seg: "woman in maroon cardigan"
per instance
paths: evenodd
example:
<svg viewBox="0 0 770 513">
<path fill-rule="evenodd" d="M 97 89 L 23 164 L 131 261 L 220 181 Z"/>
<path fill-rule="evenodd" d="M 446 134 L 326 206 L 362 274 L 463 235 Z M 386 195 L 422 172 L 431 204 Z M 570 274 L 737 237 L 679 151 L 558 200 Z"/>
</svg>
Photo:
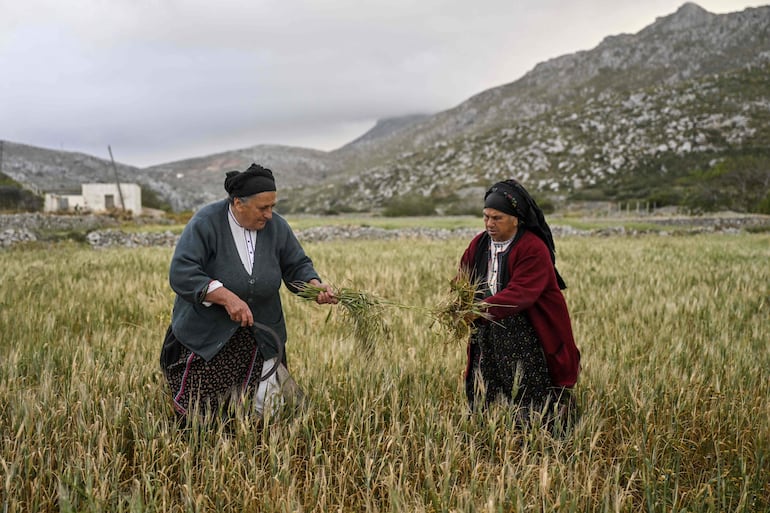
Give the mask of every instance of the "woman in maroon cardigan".
<svg viewBox="0 0 770 513">
<path fill-rule="evenodd" d="M 555 249 L 552 235 L 541 210 L 525 189 L 515 180 L 506 180 L 491 187 L 486 193 L 483 213 L 486 230 L 473 238 L 461 259 L 461 269 L 468 272 L 477 287 L 478 297 L 488 304 L 486 318 L 474 319 L 474 330 L 468 345 L 468 360 L 465 374 L 467 398 L 471 409 L 483 393 L 484 407 L 501 398 L 519 406 L 520 419 L 525 424 L 529 423 L 533 412 L 544 413 L 548 423 L 556 416 L 574 412 L 574 401 L 569 390 L 576 384 L 580 368 L 580 353 L 574 341 L 567 305 L 561 290 L 567 287 L 555 267 Z"/>
</svg>

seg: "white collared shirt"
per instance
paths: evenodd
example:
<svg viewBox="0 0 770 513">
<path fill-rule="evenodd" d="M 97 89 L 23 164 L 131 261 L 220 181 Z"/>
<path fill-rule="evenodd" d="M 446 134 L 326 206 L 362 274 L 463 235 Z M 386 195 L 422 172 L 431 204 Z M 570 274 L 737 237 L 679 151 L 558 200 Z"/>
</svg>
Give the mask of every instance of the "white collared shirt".
<svg viewBox="0 0 770 513">
<path fill-rule="evenodd" d="M 497 293 L 498 277 L 500 272 L 499 268 L 500 264 L 500 260 L 499 256 L 509 248 L 514 238 L 509 239 L 509 240 L 501 242 L 490 240 L 490 256 L 488 264 L 487 283 L 491 293 L 493 295 Z"/>
<path fill-rule="evenodd" d="M 231 204 L 228 208 L 228 220 L 232 235 L 234 240 L 242 263 L 247 272 L 251 275 L 254 261 L 255 246 L 258 234 L 257 230 L 249 230 L 239 224 L 232 212 Z"/>
</svg>

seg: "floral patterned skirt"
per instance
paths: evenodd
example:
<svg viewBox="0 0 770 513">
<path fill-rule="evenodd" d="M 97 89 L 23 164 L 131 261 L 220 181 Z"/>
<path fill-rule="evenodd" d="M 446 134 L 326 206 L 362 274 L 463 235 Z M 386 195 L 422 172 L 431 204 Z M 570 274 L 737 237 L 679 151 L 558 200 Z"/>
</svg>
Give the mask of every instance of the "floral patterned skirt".
<svg viewBox="0 0 770 513">
<path fill-rule="evenodd" d="M 522 313 L 493 322 L 480 324 L 471 337 L 468 349 L 468 364 L 465 377 L 465 389 L 469 407 L 473 410 L 475 404 L 482 398 L 484 407 L 490 406 L 493 402 L 501 400 L 520 406 L 525 422 L 531 412 L 547 412 L 553 404 L 572 404 L 572 399 L 570 391 L 561 387 L 555 387 L 550 378 L 542 346 L 536 332 L 526 314 Z"/>
<path fill-rule="evenodd" d="M 228 407 L 233 400 L 238 400 L 246 394 L 253 395 L 259 385 L 263 363 L 263 358 L 254 337 L 248 329 L 243 327 L 238 329 L 221 350 L 208 362 L 178 342 L 169 328 L 161 357 L 161 366 L 170 387 L 174 406 L 178 414 L 185 416 L 197 401 L 202 413 L 219 411 Z"/>
</svg>

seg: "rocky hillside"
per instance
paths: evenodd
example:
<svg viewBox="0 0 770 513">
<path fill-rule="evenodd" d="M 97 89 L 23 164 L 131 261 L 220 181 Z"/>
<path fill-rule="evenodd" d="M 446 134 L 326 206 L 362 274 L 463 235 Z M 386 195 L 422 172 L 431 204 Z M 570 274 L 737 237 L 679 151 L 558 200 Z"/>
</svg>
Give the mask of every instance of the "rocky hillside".
<svg viewBox="0 0 770 513">
<path fill-rule="evenodd" d="M 401 135 L 392 145 L 417 148 L 507 125 L 512 121 L 531 119 L 562 105 L 588 100 L 607 92 L 636 90 L 659 85 L 673 85 L 684 81 L 737 69 L 744 65 L 762 65 L 770 60 L 770 6 L 724 15 L 714 15 L 692 3 L 686 3 L 675 13 L 658 19 L 639 33 L 610 36 L 593 49 L 563 56 L 541 63 L 519 80 L 478 94 L 455 108 L 436 115 L 427 122 L 403 131 Z"/>
<path fill-rule="evenodd" d="M 124 182 L 141 183 L 141 178 L 138 174 L 138 168 L 117 163 L 114 169 L 109 158 L 103 159 L 81 153 L 52 150 L 0 140 L 2 160 L 2 173 L 36 193 L 47 192 L 79 192 L 81 183 L 103 183 L 115 181 L 115 168 L 117 168 L 119 179 Z M 107 147 L 104 152 L 108 155 Z"/>
<path fill-rule="evenodd" d="M 707 78 L 683 82 L 674 86 L 661 85 L 627 92 L 606 91 L 596 97 L 561 106 L 524 120 L 512 121 L 505 126 L 451 140 L 439 141 L 417 151 L 403 153 L 388 163 L 348 179 L 342 184 L 316 190 L 313 197 L 320 202 L 308 208 L 324 210 L 368 210 L 411 195 L 425 196 L 446 210 L 463 210 L 467 195 L 474 195 L 477 202 L 485 186 L 497 180 L 515 177 L 543 196 L 559 199 L 609 200 L 642 199 L 663 204 L 676 204 L 686 193 L 688 177 L 695 185 L 706 185 L 704 173 L 717 170 L 727 162 L 747 162 L 755 154 L 759 167 L 746 176 L 747 184 L 757 185 L 746 192 L 746 198 L 758 201 L 770 191 L 769 145 L 770 135 L 770 65 Z"/>
<path fill-rule="evenodd" d="M 700 191 L 695 185 L 688 188 L 686 182 L 702 183 L 697 174 L 720 174 L 719 165 L 730 168 L 759 162 L 746 183 L 761 197 L 767 196 L 770 132 L 770 6 L 730 14 L 714 15 L 689 2 L 672 15 L 660 18 L 637 34 L 608 37 L 593 50 L 566 55 L 541 64 L 516 82 L 481 93 L 460 105 L 402 131 L 372 153 L 370 167 L 350 173 L 345 180 L 313 193 L 314 204 L 304 197 L 297 202 L 314 211 L 367 210 L 412 195 L 426 197 L 444 211 L 467 208 L 466 194 L 475 195 L 492 181 L 516 176 L 541 196 L 562 200 L 571 198 L 614 199 L 634 198 L 669 203 L 683 200 Z M 685 189 L 679 196 L 662 194 L 675 188 Z"/>
<path fill-rule="evenodd" d="M 334 167 L 333 160 L 327 152 L 309 149 L 270 145 L 260 145 L 254 147 L 197 158 L 184 160 L 142 169 L 143 181 L 161 194 L 177 210 L 189 210 L 224 197 L 223 183 L 226 172 L 232 170 L 245 170 L 251 163 L 256 162 L 276 171 L 277 186 L 282 189 L 297 188 L 326 181 Z"/>
<path fill-rule="evenodd" d="M 121 180 L 136 181 L 160 193 L 177 210 L 193 209 L 222 195 L 223 173 L 259 162 L 277 171 L 284 211 L 321 213 L 391 208 L 400 201 L 418 201 L 439 212 L 475 211 L 481 190 L 495 180 L 516 176 L 539 197 L 558 202 L 576 200 L 640 200 L 663 204 L 690 204 L 706 208 L 762 211 L 763 205 L 770 211 L 770 5 L 720 16 L 688 2 L 673 14 L 659 18 L 638 33 L 609 36 L 595 48 L 558 57 L 540 64 L 518 80 L 478 94 L 454 108 L 431 116 L 417 115 L 385 120 L 351 143 L 332 152 L 277 146 L 258 146 L 141 169 L 118 165 Z M 2 171 L 18 182 L 39 190 L 72 186 L 84 181 L 110 181 L 111 165 L 103 159 L 6 143 Z"/>
</svg>

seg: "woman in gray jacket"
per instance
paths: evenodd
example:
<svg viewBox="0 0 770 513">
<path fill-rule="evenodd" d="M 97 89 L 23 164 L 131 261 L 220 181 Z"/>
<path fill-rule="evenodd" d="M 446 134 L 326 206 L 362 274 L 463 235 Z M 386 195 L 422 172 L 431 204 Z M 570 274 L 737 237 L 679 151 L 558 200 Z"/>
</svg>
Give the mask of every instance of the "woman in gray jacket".
<svg viewBox="0 0 770 513">
<path fill-rule="evenodd" d="M 229 198 L 208 205 L 199 210 L 186 226 L 175 249 L 169 272 L 170 285 L 176 294 L 171 323 L 161 351 L 161 365 L 170 387 L 176 412 L 184 418 L 197 401 L 202 413 L 226 409 L 233 398 L 250 397 L 257 412 L 261 415 L 266 407 L 274 408 L 280 399 L 280 384 L 276 373 L 263 380 L 261 376 L 277 366 L 279 358 L 285 362 L 286 327 L 279 292 L 282 280 L 294 293 L 296 283 L 307 283 L 322 288 L 315 301 L 320 304 L 337 302 L 330 286 L 324 284 L 285 219 L 273 212 L 276 202 L 276 187 L 272 171 L 253 163 L 245 172 L 228 171 L 224 186 Z"/>
</svg>

